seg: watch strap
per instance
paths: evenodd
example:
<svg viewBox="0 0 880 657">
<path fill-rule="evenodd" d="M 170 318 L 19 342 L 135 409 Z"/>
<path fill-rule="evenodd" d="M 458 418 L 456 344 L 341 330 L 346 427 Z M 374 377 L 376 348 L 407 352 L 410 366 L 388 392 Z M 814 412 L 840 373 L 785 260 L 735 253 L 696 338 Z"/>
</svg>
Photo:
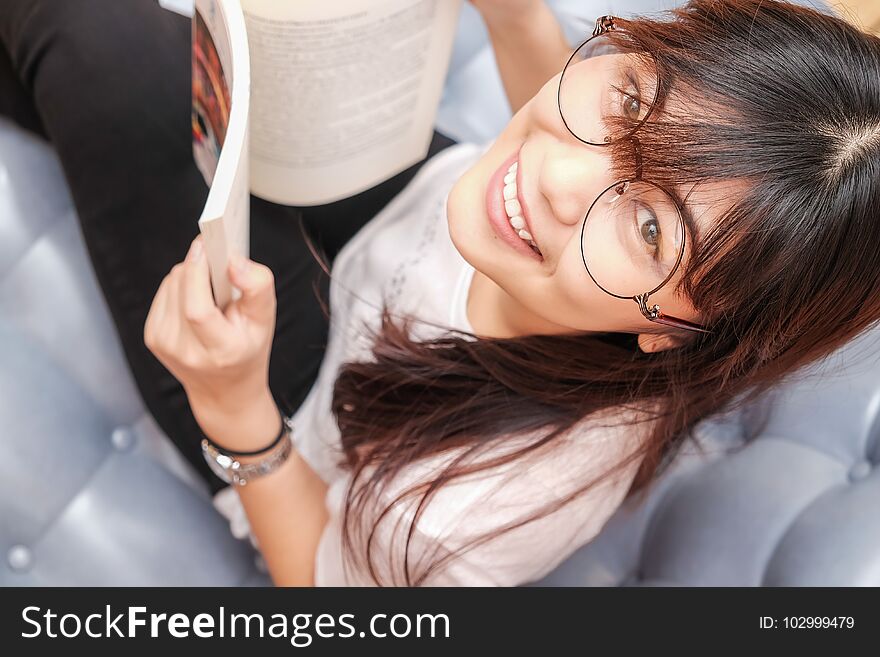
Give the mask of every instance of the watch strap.
<svg viewBox="0 0 880 657">
<path fill-rule="evenodd" d="M 288 458 L 293 450 L 291 419 L 282 414 L 282 430 L 271 446 L 255 452 L 234 452 L 221 447 L 204 438 L 201 442 L 202 451 L 205 458 L 213 471 L 225 481 L 242 487 L 253 480 L 266 475 L 278 469 Z M 238 458 L 245 457 L 253 458 L 260 455 L 260 460 L 242 463 Z"/>
</svg>

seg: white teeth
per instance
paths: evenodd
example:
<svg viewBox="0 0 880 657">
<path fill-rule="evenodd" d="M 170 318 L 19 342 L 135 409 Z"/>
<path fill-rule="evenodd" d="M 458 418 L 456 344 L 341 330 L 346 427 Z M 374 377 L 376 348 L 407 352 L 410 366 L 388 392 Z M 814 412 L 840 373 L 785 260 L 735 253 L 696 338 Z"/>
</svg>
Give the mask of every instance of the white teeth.
<svg viewBox="0 0 880 657">
<path fill-rule="evenodd" d="M 526 224 L 522 214 L 522 207 L 517 197 L 516 172 L 518 168 L 518 162 L 514 162 L 509 168 L 507 173 L 504 178 L 503 194 L 505 210 L 510 223 L 521 239 L 527 242 L 534 250 L 540 254 L 537 244 L 533 240 L 532 235 L 525 228 Z"/>
</svg>

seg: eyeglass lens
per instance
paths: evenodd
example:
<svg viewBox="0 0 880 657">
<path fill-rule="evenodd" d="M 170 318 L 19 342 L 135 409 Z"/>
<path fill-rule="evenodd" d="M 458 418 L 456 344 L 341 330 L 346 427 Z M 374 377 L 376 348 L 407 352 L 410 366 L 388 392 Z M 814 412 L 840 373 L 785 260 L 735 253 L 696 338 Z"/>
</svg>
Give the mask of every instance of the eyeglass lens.
<svg viewBox="0 0 880 657">
<path fill-rule="evenodd" d="M 561 75 L 558 94 L 560 112 L 569 130 L 582 141 L 598 145 L 604 145 L 632 134 L 645 121 L 657 93 L 659 76 L 654 58 L 642 53 L 625 53 L 616 46 L 609 35 L 601 35 L 590 39 L 575 51 Z"/>
<path fill-rule="evenodd" d="M 674 200 L 659 187 L 645 181 L 629 181 L 616 184 L 602 192 L 590 208 L 582 227 L 582 251 L 585 266 L 595 282 L 607 292 L 622 297 L 631 297 L 654 290 L 667 280 L 679 262 L 684 243 L 683 225 Z"/>
</svg>

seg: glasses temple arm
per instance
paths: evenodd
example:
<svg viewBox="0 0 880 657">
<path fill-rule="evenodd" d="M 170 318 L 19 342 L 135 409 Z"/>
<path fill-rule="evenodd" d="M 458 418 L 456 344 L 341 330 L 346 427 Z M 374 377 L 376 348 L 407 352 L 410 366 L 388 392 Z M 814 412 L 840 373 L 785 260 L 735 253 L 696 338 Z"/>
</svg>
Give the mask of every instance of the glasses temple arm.
<svg viewBox="0 0 880 657">
<path fill-rule="evenodd" d="M 644 316 L 648 319 L 654 322 L 682 329 L 705 333 L 711 333 L 711 331 L 695 323 L 664 314 L 660 310 L 659 305 L 655 304 L 649 307 L 647 304 L 648 294 L 641 294 L 634 298 Z"/>
</svg>

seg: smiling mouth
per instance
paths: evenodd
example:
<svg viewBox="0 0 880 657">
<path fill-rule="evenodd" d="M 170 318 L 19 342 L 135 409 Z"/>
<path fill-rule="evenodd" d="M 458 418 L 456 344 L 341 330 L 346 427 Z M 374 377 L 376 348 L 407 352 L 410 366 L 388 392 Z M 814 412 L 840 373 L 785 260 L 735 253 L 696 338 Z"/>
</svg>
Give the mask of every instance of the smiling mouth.
<svg viewBox="0 0 880 657">
<path fill-rule="evenodd" d="M 522 206 L 518 196 L 517 181 L 518 161 L 513 161 L 504 177 L 504 185 L 502 191 L 505 211 L 508 221 L 518 236 L 536 253 L 543 258 L 542 254 L 528 229 L 527 223 L 524 218 Z"/>
</svg>

